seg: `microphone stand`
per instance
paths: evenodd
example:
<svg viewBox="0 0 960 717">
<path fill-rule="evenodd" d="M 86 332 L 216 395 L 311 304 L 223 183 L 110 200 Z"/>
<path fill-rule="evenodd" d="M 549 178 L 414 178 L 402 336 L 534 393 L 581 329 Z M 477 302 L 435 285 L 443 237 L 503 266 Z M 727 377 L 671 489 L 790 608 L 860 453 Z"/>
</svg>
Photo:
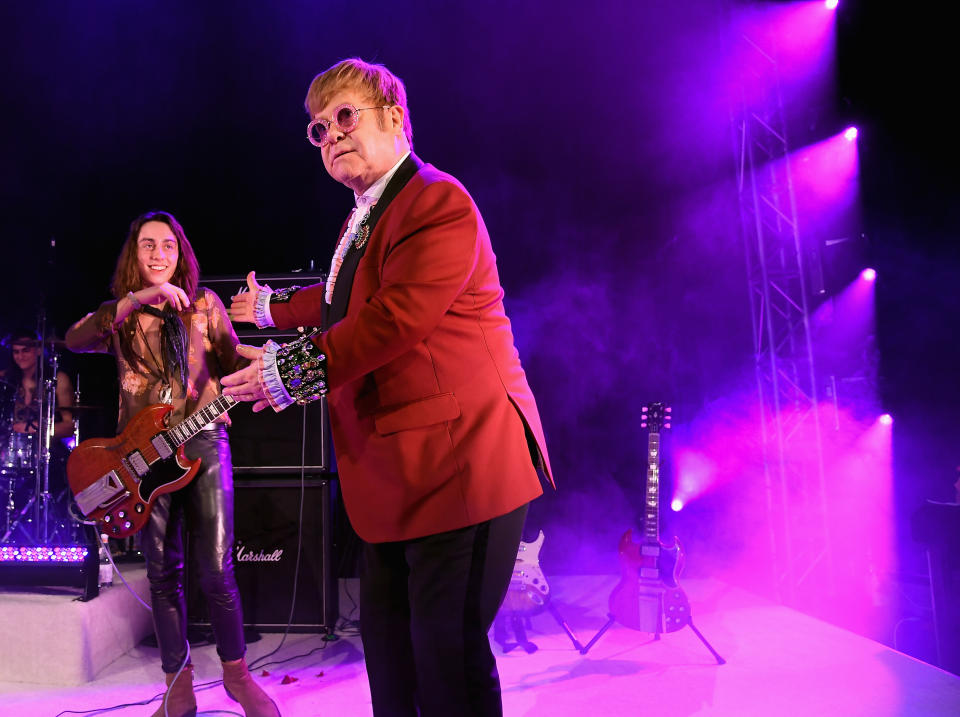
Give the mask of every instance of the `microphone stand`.
<svg viewBox="0 0 960 717">
<path fill-rule="evenodd" d="M 41 401 L 40 424 L 38 430 L 40 437 L 38 461 L 38 480 L 40 484 L 40 516 L 38 520 L 39 539 L 42 544 L 46 544 L 51 540 L 52 532 L 50 522 L 50 505 L 52 498 L 50 492 L 49 469 L 51 453 L 51 444 L 54 434 L 56 415 L 56 394 L 59 356 L 50 349 L 50 364 L 51 374 L 43 383 L 44 391 L 40 395 Z M 46 351 L 41 353 L 41 359 L 46 360 Z"/>
<path fill-rule="evenodd" d="M 38 309 L 38 328 L 41 344 L 38 359 L 37 386 L 37 397 L 39 401 L 39 411 L 37 432 L 38 438 L 38 447 L 36 459 L 35 520 L 35 539 L 41 544 L 46 545 L 51 537 L 49 522 L 50 495 L 49 490 L 49 467 L 51 440 L 53 436 L 55 420 L 56 388 L 58 372 L 58 359 L 51 341 L 50 349 L 52 372 L 51 376 L 46 376 L 47 362 L 47 319 L 45 305 L 47 295 L 43 294 Z M 51 238 L 49 246 L 48 261 L 48 277 L 54 277 L 56 239 Z"/>
</svg>

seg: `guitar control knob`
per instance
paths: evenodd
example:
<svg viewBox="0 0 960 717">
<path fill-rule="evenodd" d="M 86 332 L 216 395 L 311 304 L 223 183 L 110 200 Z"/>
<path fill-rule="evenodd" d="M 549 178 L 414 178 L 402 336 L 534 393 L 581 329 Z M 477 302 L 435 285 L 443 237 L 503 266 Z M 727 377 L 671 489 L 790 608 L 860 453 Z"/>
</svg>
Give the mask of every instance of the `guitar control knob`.
<svg viewBox="0 0 960 717">
<path fill-rule="evenodd" d="M 143 513 L 145 509 L 145 506 L 141 503 L 137 503 L 135 506 L 135 512 L 139 514 Z"/>
<path fill-rule="evenodd" d="M 112 531 L 114 534 L 118 534 L 120 531 L 120 530 L 118 526 L 113 526 Z"/>
<path fill-rule="evenodd" d="M 129 521 L 125 521 L 124 526 L 123 526 L 125 530 L 129 530 L 132 526 L 132 522 L 128 520 Z"/>
<path fill-rule="evenodd" d="M 108 513 L 107 515 L 106 513 L 102 519 L 103 523 L 110 523 L 112 520 L 112 516 Z"/>
<path fill-rule="evenodd" d="M 120 520 L 126 517 L 126 513 L 124 510 L 120 510 L 119 512 L 118 510 L 117 516 Z"/>
</svg>

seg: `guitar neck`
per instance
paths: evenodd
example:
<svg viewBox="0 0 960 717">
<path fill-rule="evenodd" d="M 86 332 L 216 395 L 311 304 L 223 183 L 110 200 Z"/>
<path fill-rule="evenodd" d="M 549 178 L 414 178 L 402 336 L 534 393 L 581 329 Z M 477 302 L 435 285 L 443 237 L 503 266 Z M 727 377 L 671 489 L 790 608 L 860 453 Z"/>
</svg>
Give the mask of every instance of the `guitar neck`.
<svg viewBox="0 0 960 717">
<path fill-rule="evenodd" d="M 643 532 L 645 542 L 654 543 L 659 542 L 659 481 L 660 459 L 660 433 L 651 430 L 648 439 L 648 453 Z"/>
<path fill-rule="evenodd" d="M 223 395 L 209 403 L 181 422 L 167 431 L 167 435 L 174 448 L 181 446 L 193 437 L 208 424 L 237 404 L 237 400 L 229 396 Z"/>
</svg>

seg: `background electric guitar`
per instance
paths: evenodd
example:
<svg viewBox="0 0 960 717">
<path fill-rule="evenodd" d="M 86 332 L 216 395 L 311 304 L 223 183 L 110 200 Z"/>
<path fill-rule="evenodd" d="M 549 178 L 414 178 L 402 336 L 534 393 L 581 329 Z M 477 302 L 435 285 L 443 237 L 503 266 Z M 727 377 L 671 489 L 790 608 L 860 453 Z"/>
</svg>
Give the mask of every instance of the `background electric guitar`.
<svg viewBox="0 0 960 717">
<path fill-rule="evenodd" d="M 201 459 L 187 460 L 182 446 L 210 422 L 238 403 L 231 397 L 222 395 L 173 427 L 165 427 L 165 419 L 174 408 L 167 404 L 154 404 L 143 409 L 134 416 L 120 434 L 114 438 L 93 438 L 81 442 L 71 454 L 67 463 L 67 477 L 78 507 L 85 516 L 98 521 L 100 532 L 115 538 L 129 537 L 143 527 L 157 498 L 186 486 L 199 470 Z"/>
<path fill-rule="evenodd" d="M 530 543 L 520 542 L 515 565 L 508 590 L 501 608 L 515 615 L 527 616 L 541 612 L 549 599 L 549 586 L 539 566 L 539 555 L 545 536 L 541 529 L 536 540 Z"/>
<path fill-rule="evenodd" d="M 643 523 L 640 541 L 635 540 L 633 530 L 628 530 L 621 539 L 618 550 L 622 573 L 621 580 L 611 593 L 609 600 L 610 615 L 623 625 L 634 629 L 659 635 L 665 623 L 666 632 L 675 632 L 691 622 L 689 600 L 677 582 L 683 565 L 683 554 L 677 537 L 669 545 L 661 541 L 659 531 L 660 464 L 660 430 L 669 427 L 671 408 L 664 408 L 663 403 L 655 403 L 644 409 L 643 424 L 649 428 Z"/>
</svg>

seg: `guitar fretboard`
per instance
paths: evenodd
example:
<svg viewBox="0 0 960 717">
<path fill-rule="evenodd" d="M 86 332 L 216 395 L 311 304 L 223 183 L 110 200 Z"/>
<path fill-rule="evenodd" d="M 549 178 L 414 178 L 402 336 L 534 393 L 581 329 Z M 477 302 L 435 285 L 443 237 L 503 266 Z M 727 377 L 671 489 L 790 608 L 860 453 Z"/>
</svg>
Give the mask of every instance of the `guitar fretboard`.
<svg viewBox="0 0 960 717">
<path fill-rule="evenodd" d="M 181 446 L 193 437 L 209 423 L 238 403 L 234 398 L 222 394 L 216 399 L 200 409 L 180 423 L 168 430 L 167 434 L 175 448 Z"/>
<path fill-rule="evenodd" d="M 659 542 L 659 501 L 660 433 L 651 430 L 648 439 L 648 464 L 645 497 L 644 524 L 643 529 L 644 537 L 650 542 Z"/>
</svg>

